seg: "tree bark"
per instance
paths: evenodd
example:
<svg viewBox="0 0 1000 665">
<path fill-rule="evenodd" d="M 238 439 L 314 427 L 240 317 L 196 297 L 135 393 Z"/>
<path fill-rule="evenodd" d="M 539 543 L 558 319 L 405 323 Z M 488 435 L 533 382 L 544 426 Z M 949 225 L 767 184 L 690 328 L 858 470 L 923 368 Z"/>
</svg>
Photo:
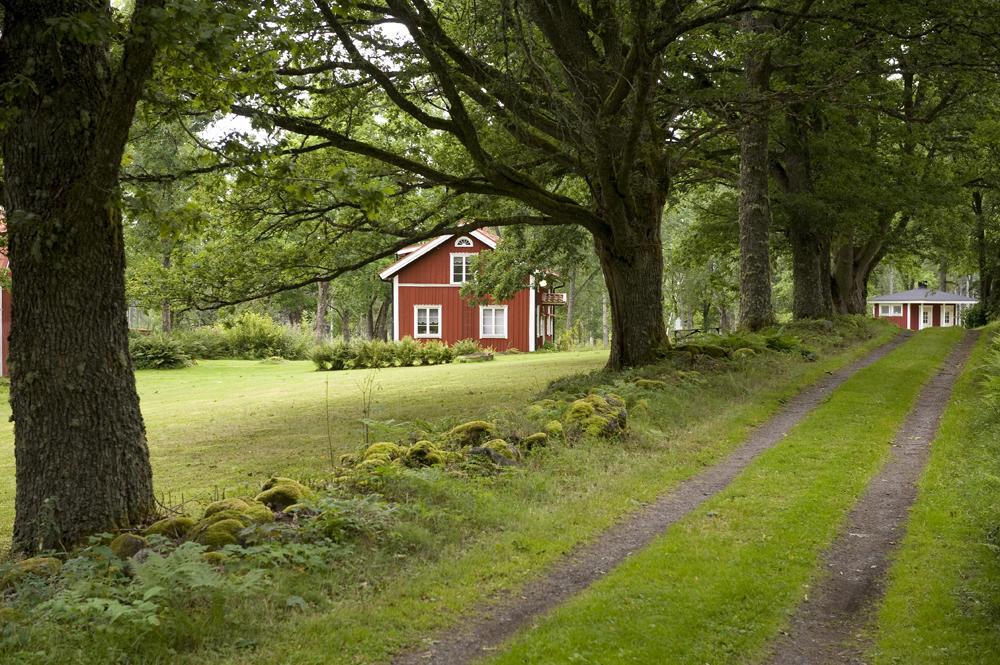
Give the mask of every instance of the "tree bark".
<svg viewBox="0 0 1000 665">
<path fill-rule="evenodd" d="M 772 305 L 769 230 L 771 213 L 768 187 L 769 157 L 769 120 L 768 83 L 770 76 L 769 55 L 751 47 L 744 59 L 744 80 L 746 88 L 746 110 L 739 133 L 740 152 L 739 205 L 740 249 L 740 300 L 739 323 L 742 328 L 753 331 L 773 324 L 774 317 Z M 761 21 L 750 12 L 742 18 L 742 28 L 746 33 L 761 32 Z"/>
<path fill-rule="evenodd" d="M 341 319 L 341 332 L 345 343 L 350 343 L 352 336 L 351 321 L 350 316 L 350 312 L 347 308 L 338 311 Z"/>
<path fill-rule="evenodd" d="M 566 314 L 565 329 L 568 331 L 572 329 L 574 321 L 574 304 L 576 292 L 576 272 L 574 268 L 569 271 L 569 281 L 567 291 Z"/>
<path fill-rule="evenodd" d="M 315 332 L 317 343 L 322 343 L 328 341 L 330 334 L 330 323 L 327 315 L 330 303 L 329 281 L 320 281 L 317 286 L 317 304 L 315 324 Z"/>
<path fill-rule="evenodd" d="M 12 420 L 15 424 L 16 493 L 13 549 L 25 553 L 72 546 L 92 533 L 126 527 L 148 518 L 154 511 L 151 467 L 128 348 L 122 220 L 119 205 L 118 174 L 124 146 L 142 85 L 151 71 L 155 47 L 148 31 L 148 10 L 159 3 L 138 1 L 131 33 L 119 65 L 112 64 L 110 42 L 80 42 L 53 26 L 84 10 L 107 14 L 107 2 L 55 1 L 6 3 L 0 53 L 0 83 L 22 77 L 32 82 L 19 88 L 11 106 L 17 111 L 0 134 L 4 173 L 3 203 L 6 209 L 12 279 L 13 319 L 10 342 Z"/>
<path fill-rule="evenodd" d="M 388 337 L 387 325 L 388 319 L 388 313 L 390 302 L 387 298 L 382 298 L 374 324 L 374 337 L 383 341 L 387 341 Z"/>
<path fill-rule="evenodd" d="M 601 307 L 602 339 L 602 344 L 606 349 L 609 345 L 609 306 L 607 294 L 602 294 Z"/>
<path fill-rule="evenodd" d="M 658 213 L 654 222 L 641 225 L 642 233 L 634 236 L 632 242 L 612 242 L 595 235 L 595 243 L 607 288 L 611 312 L 611 348 L 608 367 L 614 370 L 647 364 L 654 361 L 667 339 L 662 308 L 662 282 L 663 268 L 662 245 Z M 640 224 L 634 224 L 632 230 L 637 231 Z"/>
</svg>

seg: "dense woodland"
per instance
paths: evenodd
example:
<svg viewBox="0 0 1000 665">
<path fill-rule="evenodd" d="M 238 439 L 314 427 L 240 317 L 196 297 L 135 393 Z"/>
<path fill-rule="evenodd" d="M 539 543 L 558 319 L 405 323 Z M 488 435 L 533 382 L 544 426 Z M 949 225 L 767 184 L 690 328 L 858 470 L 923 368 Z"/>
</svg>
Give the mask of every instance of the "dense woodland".
<svg viewBox="0 0 1000 665">
<path fill-rule="evenodd" d="M 483 260 L 470 293 L 504 295 L 537 270 L 555 271 L 570 299 L 562 321 L 568 341 L 609 344 L 611 370 L 655 361 L 672 326 L 756 329 L 777 321 L 863 313 L 867 294 L 925 283 L 981 296 L 977 323 L 1000 314 L 1000 115 L 1000 17 L 993 2 L 803 0 L 791 3 L 484 0 L 355 2 L 158 0 L 0 0 L 0 155 L 3 161 L 2 197 L 13 280 L 12 405 L 17 434 L 18 498 L 14 545 L 24 553 L 73 542 L 117 523 L 139 521 L 154 508 L 147 446 L 127 349 L 126 310 L 130 304 L 156 313 L 153 327 L 164 331 L 210 323 L 249 307 L 314 331 L 316 337 L 386 337 L 390 293 L 375 272 L 403 246 L 450 231 L 487 226 L 502 233 L 503 247 Z M 66 467 L 87 469 L 86 482 L 64 488 Z"/>
</svg>

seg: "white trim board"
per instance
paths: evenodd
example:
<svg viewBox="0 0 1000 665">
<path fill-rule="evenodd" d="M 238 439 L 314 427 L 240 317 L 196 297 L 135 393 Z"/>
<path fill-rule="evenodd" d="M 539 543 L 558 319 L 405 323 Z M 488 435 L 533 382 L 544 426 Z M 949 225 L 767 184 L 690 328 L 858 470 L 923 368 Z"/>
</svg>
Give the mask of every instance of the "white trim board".
<svg viewBox="0 0 1000 665">
<path fill-rule="evenodd" d="M 457 234 L 448 234 L 439 236 L 423 245 L 419 248 L 409 253 L 402 259 L 380 272 L 379 276 L 382 280 L 386 280 L 396 274 L 405 267 L 411 264 L 434 249 L 455 236 Z M 496 249 L 496 242 L 476 228 L 467 234 L 474 237 L 482 242 L 491 249 Z"/>
<path fill-rule="evenodd" d="M 400 334 L 399 307 L 399 287 L 400 287 L 398 275 L 393 277 L 393 340 L 398 341 L 401 339 Z"/>
<path fill-rule="evenodd" d="M 529 279 L 529 309 L 528 332 L 528 352 L 535 352 L 536 340 L 536 296 L 535 279 L 533 275 Z"/>
</svg>

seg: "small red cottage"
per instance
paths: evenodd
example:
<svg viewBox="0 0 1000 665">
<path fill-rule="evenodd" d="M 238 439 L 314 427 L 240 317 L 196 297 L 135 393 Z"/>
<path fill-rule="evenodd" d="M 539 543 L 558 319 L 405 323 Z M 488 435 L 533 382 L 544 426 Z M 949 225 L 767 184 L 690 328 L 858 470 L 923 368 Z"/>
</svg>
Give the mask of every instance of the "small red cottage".
<svg viewBox="0 0 1000 665">
<path fill-rule="evenodd" d="M 476 229 L 460 235 L 443 235 L 429 241 L 404 248 L 397 253 L 398 260 L 379 273 L 382 280 L 393 283 L 393 339 L 397 341 L 408 336 L 418 340 L 434 339 L 451 344 L 463 339 L 472 339 L 499 352 L 508 350 L 533 351 L 554 337 L 554 306 L 565 303 L 565 294 L 551 292 L 543 280 L 536 283 L 532 277 L 528 286 L 506 301 L 477 306 L 469 304 L 460 294 L 461 287 L 471 276 L 471 259 L 480 252 L 494 250 L 501 239 L 486 229 Z"/>
<path fill-rule="evenodd" d="M 873 317 L 888 319 L 903 329 L 918 330 L 930 327 L 949 327 L 961 324 L 963 310 L 979 301 L 967 296 L 930 289 L 922 286 L 908 291 L 870 298 L 868 302 L 872 307 Z"/>
</svg>

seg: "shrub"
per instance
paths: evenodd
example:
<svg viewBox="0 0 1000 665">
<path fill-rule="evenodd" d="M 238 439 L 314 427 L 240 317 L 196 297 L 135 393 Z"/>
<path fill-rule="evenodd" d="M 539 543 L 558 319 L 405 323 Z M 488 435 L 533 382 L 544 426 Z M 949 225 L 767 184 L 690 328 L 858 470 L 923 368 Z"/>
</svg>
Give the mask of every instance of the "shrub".
<svg viewBox="0 0 1000 665">
<path fill-rule="evenodd" d="M 311 341 L 300 331 L 283 326 L 267 316 L 246 310 L 224 324 L 224 339 L 230 356 L 247 359 L 260 359 L 277 356 L 289 359 L 306 358 Z"/>
<path fill-rule="evenodd" d="M 396 365 L 406 367 L 418 365 L 422 362 L 422 351 L 421 344 L 415 341 L 412 337 L 407 336 L 395 344 L 395 351 Z"/>
<path fill-rule="evenodd" d="M 474 354 L 480 352 L 481 348 L 475 340 L 471 339 L 463 339 L 455 343 L 452 348 L 454 352 L 457 356 Z"/>
<path fill-rule="evenodd" d="M 191 359 L 183 350 L 181 346 L 176 340 L 164 335 L 132 335 L 129 339 L 129 349 L 135 369 L 170 369 L 184 367 L 191 364 Z"/>
<path fill-rule="evenodd" d="M 354 346 L 354 358 L 351 365 L 356 368 L 379 368 L 388 367 L 394 364 L 395 355 L 393 345 L 387 342 L 377 339 L 373 340 L 356 342 Z"/>
<path fill-rule="evenodd" d="M 423 345 L 422 356 L 424 363 L 429 365 L 449 363 L 454 359 L 455 355 L 452 349 L 445 344 L 437 340 L 433 340 Z"/>
<path fill-rule="evenodd" d="M 178 330 L 171 333 L 171 337 L 180 345 L 185 354 L 195 359 L 218 359 L 227 357 L 229 353 L 225 336 L 222 328 L 207 326 L 202 326 L 195 328 Z"/>
<path fill-rule="evenodd" d="M 979 302 L 965 310 L 963 314 L 963 323 L 966 328 L 973 328 L 983 326 L 989 322 L 989 312 L 982 302 Z"/>
<path fill-rule="evenodd" d="M 310 354 L 310 358 L 316 366 L 317 370 L 325 371 L 346 369 L 351 364 L 354 359 L 354 351 L 350 345 L 342 341 L 334 341 L 336 342 L 322 344 L 315 347 Z"/>
</svg>

